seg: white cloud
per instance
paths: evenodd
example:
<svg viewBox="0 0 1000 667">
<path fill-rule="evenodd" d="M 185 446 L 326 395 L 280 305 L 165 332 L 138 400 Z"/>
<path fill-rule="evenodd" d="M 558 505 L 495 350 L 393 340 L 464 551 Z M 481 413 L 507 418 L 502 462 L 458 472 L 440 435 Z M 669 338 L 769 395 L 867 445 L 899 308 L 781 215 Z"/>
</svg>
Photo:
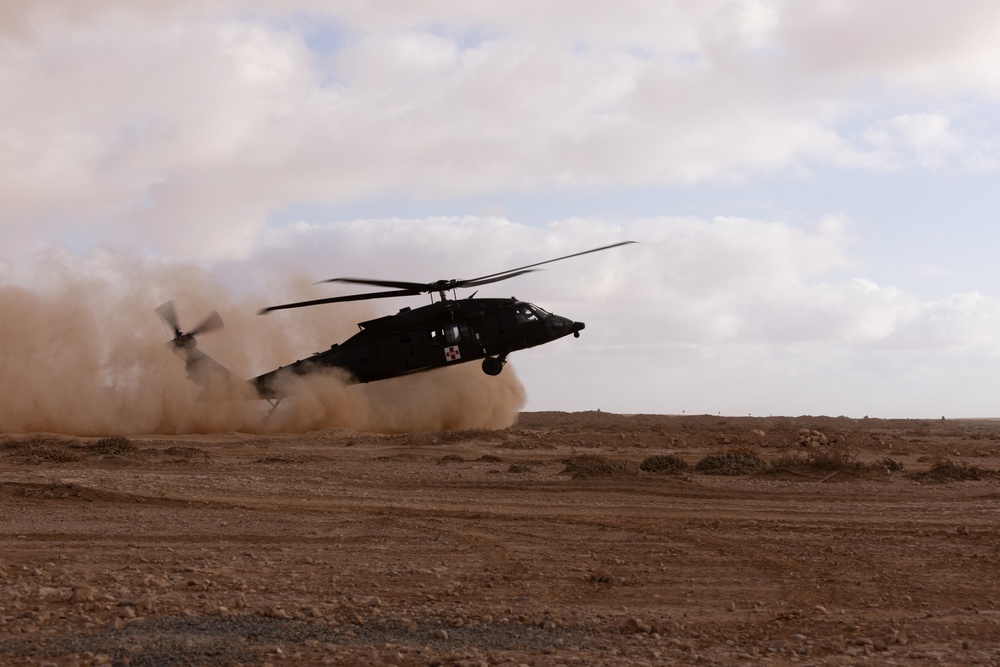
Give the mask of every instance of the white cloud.
<svg viewBox="0 0 1000 667">
<path fill-rule="evenodd" d="M 921 166 L 932 168 L 941 166 L 947 158 L 963 151 L 967 143 L 953 131 L 950 120 L 945 116 L 935 113 L 921 113 L 900 115 L 875 125 L 865 133 L 865 139 L 881 150 L 897 156 L 900 151 L 912 152 Z"/>
<path fill-rule="evenodd" d="M 447 2 L 348 4 L 330 9 L 323 3 L 183 3 L 135 5 L 110 1 L 86 6 L 54 0 L 5 11 L 9 22 L 0 63 L 0 94 L 8 101 L 0 115 L 0 193 L 6 242 L 23 243 L 29 229 L 53 240 L 81 228 L 98 237 L 114 235 L 184 256 L 237 257 L 248 253 L 268 214 L 291 201 L 340 201 L 388 192 L 445 199 L 489 192 L 573 190 L 620 186 L 657 186 L 739 180 L 753 174 L 824 163 L 854 168 L 912 161 L 933 168 L 954 157 L 972 168 L 993 169 L 997 156 L 967 147 L 985 145 L 974 129 L 960 126 L 963 116 L 904 109 L 913 98 L 959 92 L 969 99 L 996 103 L 996 43 L 985 38 L 998 13 L 979 2 L 965 7 L 933 2 L 918 12 L 900 12 L 868 3 L 735 2 L 712 7 L 633 2 L 590 5 L 585 13 L 566 3 L 481 5 Z M 866 135 L 876 152 L 837 129 L 870 102 L 896 110 Z M 310 50 L 306 16 L 340 31 L 330 57 Z"/>
</svg>

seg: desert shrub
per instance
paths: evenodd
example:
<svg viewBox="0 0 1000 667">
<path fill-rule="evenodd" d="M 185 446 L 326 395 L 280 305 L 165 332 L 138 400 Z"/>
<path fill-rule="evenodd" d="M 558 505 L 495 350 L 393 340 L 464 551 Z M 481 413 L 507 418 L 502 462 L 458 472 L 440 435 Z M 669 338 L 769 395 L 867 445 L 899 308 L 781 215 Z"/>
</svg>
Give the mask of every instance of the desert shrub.
<svg viewBox="0 0 1000 667">
<path fill-rule="evenodd" d="M 65 448 L 56 446 L 57 447 L 35 448 L 26 454 L 26 459 L 56 463 L 64 463 L 80 461 L 81 457 L 76 453 Z"/>
<path fill-rule="evenodd" d="M 860 475 L 870 470 L 870 466 L 858 460 L 856 453 L 849 449 L 830 449 L 810 450 L 803 454 L 783 456 L 773 461 L 768 468 L 768 472 L 793 471 L 802 471 L 823 474 L 835 474 Z M 901 471 L 901 464 L 894 463 Z"/>
<path fill-rule="evenodd" d="M 895 472 L 904 473 L 904 464 L 888 456 L 881 459 L 876 464 L 884 468 L 890 473 Z"/>
<path fill-rule="evenodd" d="M 509 465 L 507 472 L 510 473 L 526 473 L 531 471 L 531 467 L 526 464 L 513 463 Z"/>
<path fill-rule="evenodd" d="M 820 472 L 833 473 L 860 474 L 866 470 L 866 464 L 858 460 L 857 455 L 854 451 L 847 449 L 829 449 L 810 452 L 807 457 L 807 468 Z"/>
<path fill-rule="evenodd" d="M 996 472 L 984 469 L 978 466 L 963 463 L 958 464 L 949 459 L 943 459 L 935 462 L 929 470 L 911 475 L 913 479 L 939 482 L 972 480 L 976 481 L 996 477 Z"/>
<path fill-rule="evenodd" d="M 610 459 L 606 457 L 595 455 L 581 455 L 565 461 L 567 467 L 561 472 L 572 474 L 573 478 L 605 476 L 630 475 L 638 475 L 639 467 L 634 462 Z"/>
<path fill-rule="evenodd" d="M 639 466 L 640 470 L 657 473 L 657 472 L 672 473 L 688 470 L 690 466 L 685 460 L 678 456 L 673 454 L 668 454 L 664 455 L 656 455 L 648 457 L 641 462 Z"/>
<path fill-rule="evenodd" d="M 465 461 L 461 456 L 454 454 L 448 454 L 438 459 L 438 464 L 442 465 L 450 463 L 459 463 Z"/>
<path fill-rule="evenodd" d="M 101 455 L 114 456 L 118 456 L 127 455 L 135 453 L 137 449 L 133 442 L 128 438 L 124 436 L 112 436 L 99 439 L 91 445 L 92 449 Z"/>
<path fill-rule="evenodd" d="M 750 446 L 741 446 L 707 456 L 698 461 L 694 469 L 705 474 L 733 476 L 747 474 L 758 471 L 767 466 L 760 457 L 757 448 Z"/>
<path fill-rule="evenodd" d="M 3 448 L 7 456 L 18 459 L 27 463 L 40 463 L 44 462 L 57 463 L 75 462 L 81 460 L 80 455 L 71 449 L 80 444 L 75 440 L 67 441 L 55 436 L 44 434 L 33 434 L 23 439 L 11 441 L 4 443 Z"/>
</svg>

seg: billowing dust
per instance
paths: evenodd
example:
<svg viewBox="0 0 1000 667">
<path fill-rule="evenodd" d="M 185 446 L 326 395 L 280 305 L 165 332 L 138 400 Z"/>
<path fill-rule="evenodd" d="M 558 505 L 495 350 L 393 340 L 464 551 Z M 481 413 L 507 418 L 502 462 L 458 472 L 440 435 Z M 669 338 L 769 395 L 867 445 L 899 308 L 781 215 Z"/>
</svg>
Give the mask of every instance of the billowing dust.
<svg viewBox="0 0 1000 667">
<path fill-rule="evenodd" d="M 377 310 L 370 304 L 344 303 L 257 316 L 260 307 L 326 295 L 301 276 L 275 280 L 274 294 L 238 297 L 198 267 L 98 254 L 82 260 L 56 255 L 39 262 L 25 288 L 0 285 L 0 432 L 42 431 L 75 435 L 208 433 L 215 432 L 299 432 L 334 427 L 375 432 L 421 432 L 452 429 L 501 428 L 511 425 L 525 401 L 525 391 L 509 365 L 499 377 L 488 377 L 474 362 L 371 384 L 349 384 L 335 372 L 295 379 L 293 396 L 283 401 L 266 424 L 263 418 L 271 407 L 259 400 L 195 401 L 201 389 L 188 380 L 183 361 L 166 345 L 172 334 L 153 311 L 160 304 L 173 298 L 182 330 L 190 330 L 215 308 L 221 315 L 226 327 L 199 337 L 199 348 L 245 379 L 311 355 L 356 334 L 358 322 L 391 312 L 395 304 Z"/>
</svg>

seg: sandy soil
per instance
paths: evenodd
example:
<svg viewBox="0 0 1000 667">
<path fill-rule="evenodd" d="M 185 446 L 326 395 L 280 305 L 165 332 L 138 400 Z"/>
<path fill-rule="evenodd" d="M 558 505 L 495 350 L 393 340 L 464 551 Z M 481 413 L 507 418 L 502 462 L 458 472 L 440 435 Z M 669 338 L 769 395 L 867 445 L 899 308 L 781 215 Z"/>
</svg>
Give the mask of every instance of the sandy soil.
<svg viewBox="0 0 1000 667">
<path fill-rule="evenodd" d="M 0 437 L 0 664 L 127 665 L 383 664 L 387 665 L 922 664 L 1000 664 L 1000 540 L 998 536 L 1000 424 L 990 421 L 893 421 L 820 418 L 739 418 L 595 414 L 524 413 L 512 429 L 415 435 L 375 435 L 340 430 L 272 437 L 242 435 L 81 439 L 42 434 Z"/>
</svg>

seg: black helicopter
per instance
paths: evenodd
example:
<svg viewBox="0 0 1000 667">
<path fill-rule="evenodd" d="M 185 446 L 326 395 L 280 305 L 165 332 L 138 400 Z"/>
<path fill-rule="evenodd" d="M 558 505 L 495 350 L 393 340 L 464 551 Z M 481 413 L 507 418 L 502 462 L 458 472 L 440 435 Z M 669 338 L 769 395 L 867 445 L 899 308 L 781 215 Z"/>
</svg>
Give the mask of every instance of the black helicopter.
<svg viewBox="0 0 1000 667">
<path fill-rule="evenodd" d="M 457 289 L 478 287 L 532 272 L 538 266 L 633 243 L 626 241 L 475 278 L 444 280 L 428 283 L 342 278 L 320 281 L 387 287 L 391 290 L 332 297 L 286 304 L 264 308 L 260 313 L 324 304 L 426 294 L 432 295 L 430 304 L 415 308 L 404 307 L 398 313 L 359 323 L 360 331 L 349 339 L 324 351 L 258 376 L 244 383 L 223 366 L 197 348 L 195 336 L 222 327 L 221 317 L 215 311 L 188 333 L 181 330 L 172 300 L 163 304 L 155 310 L 173 331 L 172 348 L 184 358 L 189 378 L 204 389 L 201 398 L 254 398 L 267 400 L 274 409 L 286 395 L 284 378 L 302 376 L 330 367 L 346 370 L 353 382 L 365 383 L 482 359 L 482 369 L 487 375 L 498 376 L 512 352 L 537 346 L 571 334 L 577 338 L 586 325 L 548 312 L 533 304 L 513 298 L 449 298 Z"/>
</svg>

